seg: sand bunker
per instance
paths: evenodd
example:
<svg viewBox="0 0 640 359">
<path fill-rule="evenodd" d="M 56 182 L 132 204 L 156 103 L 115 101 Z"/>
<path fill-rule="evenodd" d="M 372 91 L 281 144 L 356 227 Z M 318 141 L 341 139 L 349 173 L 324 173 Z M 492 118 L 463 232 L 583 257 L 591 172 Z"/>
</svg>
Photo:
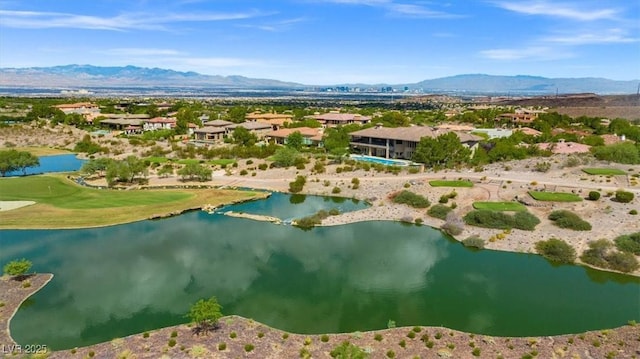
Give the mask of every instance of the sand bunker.
<svg viewBox="0 0 640 359">
<path fill-rule="evenodd" d="M 37 202 L 31 201 L 0 201 L 0 211 L 7 211 L 12 210 L 31 205 L 35 204 Z"/>
</svg>

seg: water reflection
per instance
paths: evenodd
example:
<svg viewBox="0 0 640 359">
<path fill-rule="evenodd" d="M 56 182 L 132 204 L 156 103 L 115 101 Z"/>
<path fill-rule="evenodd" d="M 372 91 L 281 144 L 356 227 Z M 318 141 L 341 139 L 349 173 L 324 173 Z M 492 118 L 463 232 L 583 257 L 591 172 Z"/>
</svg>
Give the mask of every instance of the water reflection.
<svg viewBox="0 0 640 359">
<path fill-rule="evenodd" d="M 35 270 L 55 273 L 54 281 L 33 297 L 34 304 L 21 308 L 12 324 L 12 333 L 20 343 L 45 343 L 54 348 L 69 348 L 185 321 L 183 315 L 196 299 L 217 295 L 227 313 L 243 315 L 286 330 L 305 333 L 361 331 L 385 327 L 388 319 L 396 320 L 399 325 L 440 325 L 488 334 L 523 335 L 564 333 L 622 325 L 632 319 L 639 320 L 640 280 L 632 278 L 623 284 L 609 280 L 601 284 L 590 280 L 581 266 L 552 267 L 541 257 L 492 251 L 468 252 L 459 243 L 446 241 L 440 233 L 428 227 L 406 226 L 391 222 L 367 222 L 344 226 L 317 228 L 306 233 L 292 227 L 199 212 L 193 212 L 176 218 L 85 230 L 29 231 L 0 231 L 0 261 L 23 256 L 35 262 Z M 309 196 L 302 205 L 291 206 L 287 196 L 264 202 L 291 207 L 324 204 L 324 199 Z M 265 203 L 253 202 L 244 210 L 255 214 Z M 295 212 L 290 209 L 278 209 L 279 213 Z M 606 305 L 614 300 L 617 306 Z"/>
</svg>

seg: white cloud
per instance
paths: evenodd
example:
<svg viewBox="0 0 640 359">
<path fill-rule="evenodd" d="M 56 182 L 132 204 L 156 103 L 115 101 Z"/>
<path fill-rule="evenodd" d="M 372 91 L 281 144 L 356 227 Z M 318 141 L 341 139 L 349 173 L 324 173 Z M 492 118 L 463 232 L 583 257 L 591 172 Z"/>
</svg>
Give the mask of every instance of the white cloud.
<svg viewBox="0 0 640 359">
<path fill-rule="evenodd" d="M 238 27 L 251 28 L 272 32 L 276 32 L 283 31 L 290 29 L 293 25 L 307 21 L 307 19 L 303 17 L 287 19 L 268 23 L 260 24 L 245 24 L 237 25 Z"/>
<path fill-rule="evenodd" d="M 580 5 L 584 3 L 562 3 L 552 2 L 545 0 L 536 0 L 532 1 L 519 2 L 511 1 L 505 1 L 495 2 L 494 4 L 504 9 L 515 12 L 527 15 L 537 15 L 566 18 L 581 21 L 590 21 L 607 19 L 611 20 L 616 18 L 619 12 L 618 10 L 612 8 L 590 9 L 582 8 Z"/>
<path fill-rule="evenodd" d="M 516 60 L 546 61 L 562 59 L 573 57 L 572 54 L 563 50 L 545 46 L 529 46 L 531 47 L 515 48 L 492 49 L 480 51 L 480 56 L 490 59 L 495 60 L 511 61 Z"/>
<path fill-rule="evenodd" d="M 123 31 L 136 29 L 141 30 L 167 30 L 166 25 L 171 23 L 186 22 L 205 22 L 235 20 L 247 19 L 270 14 L 253 11 L 233 13 L 177 13 L 164 15 L 154 14 L 127 13 L 111 17 L 105 17 L 55 12 L 45 12 L 0 10 L 1 21 L 0 26 L 6 27 L 39 29 L 50 28 L 68 28 L 102 30 Z"/>
<path fill-rule="evenodd" d="M 625 43 L 638 42 L 638 38 L 629 37 L 626 32 L 621 29 L 611 29 L 606 31 L 574 34 L 561 34 L 547 37 L 543 39 L 545 41 L 567 45 L 576 45 L 599 44 Z"/>
<path fill-rule="evenodd" d="M 386 9 L 390 15 L 420 18 L 457 18 L 462 16 L 454 14 L 433 10 L 423 5 L 408 3 L 399 3 L 392 0 L 318 0 L 321 2 L 334 3 L 339 4 L 354 5 L 376 7 Z"/>
</svg>

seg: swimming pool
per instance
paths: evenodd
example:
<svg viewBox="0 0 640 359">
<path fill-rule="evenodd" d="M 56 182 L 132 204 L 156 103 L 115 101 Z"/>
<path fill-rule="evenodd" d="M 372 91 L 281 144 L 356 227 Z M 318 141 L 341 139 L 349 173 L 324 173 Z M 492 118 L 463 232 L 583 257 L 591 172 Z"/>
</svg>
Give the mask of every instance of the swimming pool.
<svg viewBox="0 0 640 359">
<path fill-rule="evenodd" d="M 408 166 L 412 164 L 412 161 L 393 159 L 389 159 L 378 157 L 362 155 L 353 155 L 353 154 L 349 157 L 357 161 L 361 161 L 381 164 L 389 166 Z"/>
</svg>

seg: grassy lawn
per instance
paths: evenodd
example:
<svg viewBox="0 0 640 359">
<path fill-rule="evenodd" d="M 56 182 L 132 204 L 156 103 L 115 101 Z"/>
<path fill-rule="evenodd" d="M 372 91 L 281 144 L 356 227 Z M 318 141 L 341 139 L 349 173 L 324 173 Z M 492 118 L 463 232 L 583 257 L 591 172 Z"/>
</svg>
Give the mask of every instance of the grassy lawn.
<svg viewBox="0 0 640 359">
<path fill-rule="evenodd" d="M 433 187 L 473 187 L 473 183 L 471 181 L 463 180 L 432 180 L 434 181 L 429 181 L 429 184 Z"/>
<path fill-rule="evenodd" d="M 541 201 L 545 201 L 568 202 L 578 202 L 583 200 L 581 197 L 575 194 L 570 193 L 550 192 L 530 191 L 528 193 L 536 200 Z"/>
<path fill-rule="evenodd" d="M 617 169 L 605 168 L 584 168 L 586 169 L 582 169 L 582 171 L 588 174 L 593 175 L 626 175 L 626 172 L 622 170 Z"/>
<path fill-rule="evenodd" d="M 217 159 L 215 160 L 205 160 L 202 164 L 217 165 L 228 165 L 237 162 L 233 159 Z M 157 163 L 162 164 L 166 163 L 170 161 L 167 157 L 148 157 L 144 159 L 153 163 Z M 198 163 L 202 160 L 196 159 L 181 159 L 174 162 L 181 164 Z"/>
<path fill-rule="evenodd" d="M 522 203 L 516 202 L 507 201 L 505 202 L 474 202 L 473 205 L 474 209 L 481 209 L 497 211 L 527 211 L 526 207 Z"/>
<path fill-rule="evenodd" d="M 153 190 L 99 190 L 80 186 L 61 176 L 31 176 L 18 178 L 0 179 L 0 200 L 29 200 L 38 202 L 34 205 L 0 213 L 0 228 L 72 228 L 102 226 L 143 220 L 155 215 L 160 215 L 192 208 L 196 208 L 206 204 L 218 205 L 244 199 L 261 198 L 265 193 L 225 190 L 204 189 L 200 190 L 181 189 Z"/>
<path fill-rule="evenodd" d="M 3 148 L 2 150 L 14 149 L 18 151 L 25 151 L 30 153 L 36 156 L 48 156 L 64 154 L 69 154 L 73 153 L 67 150 L 45 147 L 15 147 L 11 148 Z"/>
</svg>

